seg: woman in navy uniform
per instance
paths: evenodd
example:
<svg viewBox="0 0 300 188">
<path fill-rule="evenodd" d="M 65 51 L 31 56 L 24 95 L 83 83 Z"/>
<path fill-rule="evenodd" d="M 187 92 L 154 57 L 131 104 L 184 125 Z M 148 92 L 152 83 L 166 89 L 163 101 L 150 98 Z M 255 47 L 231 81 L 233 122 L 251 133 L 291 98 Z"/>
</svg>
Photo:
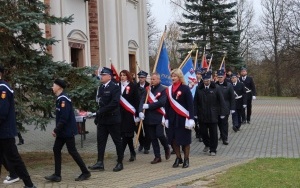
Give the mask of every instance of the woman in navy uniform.
<svg viewBox="0 0 300 188">
<path fill-rule="evenodd" d="M 168 129 L 167 134 L 169 144 L 172 145 L 177 157 L 173 165 L 174 169 L 177 167 L 183 162 L 183 168 L 187 168 L 189 165 L 189 158 L 191 139 L 191 129 L 193 129 L 195 125 L 194 119 L 193 98 L 192 94 L 189 88 L 185 83 L 182 71 L 179 69 L 175 69 L 171 71 L 171 76 L 173 84 L 166 89 L 168 99 L 166 103 L 166 120 L 165 124 Z M 180 152 L 180 146 L 182 146 L 184 153 L 184 162 L 182 160 Z"/>
<path fill-rule="evenodd" d="M 135 160 L 136 158 L 136 154 L 133 143 L 134 132 L 136 127 L 135 123 L 139 121 L 138 114 L 139 99 L 137 85 L 133 83 L 132 78 L 130 74 L 127 70 L 122 70 L 120 73 L 120 77 L 121 81 L 120 83 L 121 95 L 120 104 L 121 122 L 121 134 L 122 138 L 123 152 L 124 152 L 127 146 L 127 144 L 130 150 L 130 157 L 129 161 L 131 162 Z"/>
<path fill-rule="evenodd" d="M 82 159 L 77 150 L 75 144 L 75 136 L 78 132 L 76 124 L 75 116 L 74 111 L 71 100 L 68 97 L 63 91 L 66 86 L 66 82 L 60 79 L 55 79 L 52 89 L 54 94 L 57 96 L 56 105 L 56 126 L 52 133 L 55 138 L 55 142 L 53 147 L 55 166 L 55 173 L 49 176 L 45 176 L 45 179 L 50 181 L 59 182 L 61 181 L 61 151 L 64 145 L 66 144 L 69 153 L 80 168 L 82 172 L 80 176 L 75 179 L 75 181 L 82 181 L 88 179 L 91 175 Z"/>
<path fill-rule="evenodd" d="M 15 136 L 17 136 L 17 132 L 15 112 L 14 91 L 10 87 L 7 82 L 2 79 L 4 72 L 4 67 L 0 65 L 0 123 L 0 153 L 5 159 L 10 166 L 23 181 L 25 185 L 25 188 L 37 188 L 33 184 L 24 163 L 21 158 L 17 149 L 15 142 Z"/>
</svg>

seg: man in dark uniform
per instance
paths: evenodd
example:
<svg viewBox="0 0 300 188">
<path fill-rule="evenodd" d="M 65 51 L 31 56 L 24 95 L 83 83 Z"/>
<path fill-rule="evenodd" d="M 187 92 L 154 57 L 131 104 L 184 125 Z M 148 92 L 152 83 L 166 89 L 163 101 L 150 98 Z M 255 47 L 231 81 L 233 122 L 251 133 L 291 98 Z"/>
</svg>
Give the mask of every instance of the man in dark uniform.
<svg viewBox="0 0 300 188">
<path fill-rule="evenodd" d="M 104 66 L 100 73 L 101 75 L 101 80 L 102 84 L 99 88 L 97 94 L 97 98 L 96 96 L 98 102 L 99 108 L 96 114 L 95 123 L 97 126 L 97 143 L 98 157 L 97 161 L 93 166 L 89 166 L 89 169 L 94 170 L 104 170 L 104 154 L 108 136 L 110 134 L 116 147 L 118 159 L 117 160 L 117 164 L 113 170 L 115 172 L 123 170 L 123 163 L 122 163 L 124 155 L 122 144 L 121 135 L 121 129 L 120 122 L 121 124 L 120 105 L 120 98 L 121 94 L 120 87 L 111 81 L 112 77 L 112 70 Z"/>
<path fill-rule="evenodd" d="M 247 119 L 247 123 L 250 124 L 251 117 L 252 111 L 252 100 L 255 100 L 256 98 L 256 91 L 254 82 L 252 77 L 248 76 L 247 74 L 247 70 L 246 68 L 242 68 L 241 71 L 241 75 L 239 79 L 244 85 L 246 89 L 247 97 L 247 114 L 245 114 L 245 110 L 243 110 L 242 115 L 242 119 L 243 123 L 245 123 Z"/>
<path fill-rule="evenodd" d="M 203 140 L 205 147 L 203 151 L 204 153 L 210 151 L 210 156 L 215 156 L 217 151 L 218 141 L 218 129 L 217 131 L 218 118 L 219 114 L 221 119 L 224 119 L 226 114 L 225 112 L 226 106 L 222 92 L 221 88 L 213 82 L 211 80 L 211 72 L 206 72 L 203 76 L 203 84 L 197 87 L 194 99 L 194 104 L 197 115 L 200 122 L 203 122 L 200 127 Z"/>
<path fill-rule="evenodd" d="M 195 129 L 194 127 L 196 134 L 196 138 L 200 139 L 199 140 L 199 142 L 200 142 L 204 141 L 202 139 L 200 125 L 203 122 L 199 122 L 198 119 L 197 114 L 195 118 L 194 117 L 195 125 Z M 203 84 L 202 74 L 203 74 L 207 71 L 205 70 L 207 69 L 203 68 L 198 67 L 195 72 L 196 72 L 196 76 L 198 84 L 199 87 L 202 83 Z"/>
<path fill-rule="evenodd" d="M 217 70 L 218 80 L 215 84 L 219 85 L 222 90 L 222 93 L 227 107 L 225 112 L 226 112 L 225 118 L 221 119 L 219 115 L 218 120 L 218 125 L 220 133 L 220 137 L 223 142 L 224 145 L 228 145 L 228 119 L 230 112 L 232 115 L 235 111 L 235 97 L 233 88 L 232 84 L 226 81 L 225 78 L 225 72 L 222 70 Z"/>
<path fill-rule="evenodd" d="M 144 129 L 142 127 L 139 137 L 139 141 L 140 145 L 139 146 L 138 151 L 142 151 L 144 148 L 144 154 L 149 154 L 150 147 L 151 141 L 149 137 L 149 133 Z M 144 94 L 145 90 L 149 85 L 149 84 L 146 80 L 148 73 L 144 71 L 141 70 L 138 74 L 139 82 L 137 83 L 138 89 L 139 100 L 140 102 L 143 94 Z M 136 134 L 138 130 L 138 126 L 136 126 Z"/>
<path fill-rule="evenodd" d="M 238 81 L 237 74 L 233 73 L 231 79 L 233 86 L 235 96 L 236 106 L 235 113 L 232 114 L 233 129 L 236 133 L 240 129 L 242 121 L 242 112 L 247 106 L 247 101 L 246 90 L 243 83 Z"/>
<path fill-rule="evenodd" d="M 168 145 L 167 139 L 164 132 L 164 127 L 162 124 L 164 121 L 164 116 L 165 112 L 164 108 L 167 98 L 166 94 L 165 89 L 160 83 L 160 75 L 157 73 L 153 73 L 151 76 L 151 85 L 149 95 L 147 100 L 147 104 L 145 104 L 146 95 L 148 91 L 144 93 L 140 103 L 139 111 L 139 115 L 140 119 L 144 120 L 143 122 L 146 130 L 149 132 L 150 136 L 155 157 L 151 164 L 156 164 L 161 162 L 160 146 L 158 141 L 158 139 L 163 146 L 165 151 L 165 158 L 167 161 L 170 157 L 170 149 Z M 144 115 L 143 110 L 146 110 Z"/>
<path fill-rule="evenodd" d="M 82 172 L 80 176 L 75 179 L 75 181 L 82 181 L 88 179 L 91 175 L 76 148 L 75 141 L 75 136 L 78 132 L 76 124 L 75 116 L 74 111 L 71 100 L 64 92 L 66 85 L 65 81 L 61 79 L 56 79 L 53 84 L 52 88 L 53 92 L 57 97 L 56 104 L 56 126 L 52 133 L 53 137 L 55 137 L 55 142 L 53 147 L 55 166 L 55 173 L 49 176 L 45 176 L 45 179 L 50 181 L 59 182 L 61 181 L 61 151 L 64 145 L 66 144 L 69 153 L 80 168 Z"/>
<path fill-rule="evenodd" d="M 4 67 L 0 64 L 0 91 L 1 95 L 0 104 L 0 153 L 9 164 L 11 168 L 15 171 L 19 178 L 21 178 L 25 184 L 25 188 L 37 188 L 33 184 L 24 163 L 21 158 L 17 149 L 15 142 L 15 136 L 17 136 L 17 132 L 15 112 L 14 91 L 10 87 L 7 82 L 2 79 L 4 72 Z"/>
</svg>

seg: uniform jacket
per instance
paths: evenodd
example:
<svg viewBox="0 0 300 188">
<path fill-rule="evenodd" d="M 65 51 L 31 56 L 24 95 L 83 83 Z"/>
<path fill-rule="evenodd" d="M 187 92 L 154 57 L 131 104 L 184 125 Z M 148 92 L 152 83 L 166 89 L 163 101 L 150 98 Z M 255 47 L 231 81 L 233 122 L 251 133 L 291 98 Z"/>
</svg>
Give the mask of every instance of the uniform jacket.
<svg viewBox="0 0 300 188">
<path fill-rule="evenodd" d="M 235 99 L 236 103 L 236 109 L 242 109 L 244 104 L 245 106 L 247 103 L 247 97 L 246 90 L 243 83 L 238 81 L 237 82 L 237 83 L 235 87 L 233 83 L 233 88 L 236 94 L 234 94 L 238 96 L 242 96 L 241 98 L 237 99 Z"/>
<path fill-rule="evenodd" d="M 174 93 L 172 91 L 172 96 L 174 100 L 175 100 L 188 111 L 189 111 L 189 118 L 187 119 L 194 119 L 193 99 L 193 97 L 189 87 L 186 85 L 182 85 L 184 84 L 180 85 Z M 185 122 L 186 118 L 176 113 L 174 109 L 171 107 L 170 102 L 171 101 L 167 100 L 166 105 L 166 119 L 170 120 L 169 121 L 169 128 L 171 128 L 173 126 L 177 127 L 181 127 L 185 128 Z M 181 91 L 181 95 L 176 99 L 177 93 L 179 91 Z"/>
<path fill-rule="evenodd" d="M 120 105 L 120 110 L 122 122 L 121 120 L 121 128 L 122 132 L 134 132 L 135 128 L 135 126 L 134 117 L 138 117 L 138 109 L 139 105 L 138 94 L 138 90 L 137 85 L 131 82 L 125 87 L 130 87 L 128 91 L 126 91 L 126 88 L 124 90 L 122 94 L 121 94 L 123 98 L 125 98 L 136 110 L 135 116 Z M 120 91 L 121 89 L 121 83 L 120 85 Z"/>
<path fill-rule="evenodd" d="M 76 135 L 78 132 L 76 124 L 75 116 L 74 111 L 72 104 L 71 99 L 69 99 L 67 95 L 63 93 L 62 93 L 57 97 L 56 104 L 56 128 L 55 126 L 54 132 L 56 133 L 57 137 L 66 138 L 72 137 Z"/>
<path fill-rule="evenodd" d="M 137 84 L 138 89 L 139 101 L 140 101 L 145 91 L 146 90 L 144 89 L 150 85 L 149 82 L 146 81 L 144 87 L 141 87 L 139 81 Z"/>
<path fill-rule="evenodd" d="M 250 90 L 252 91 L 247 93 L 247 98 L 248 100 L 252 100 L 252 96 L 256 96 L 256 90 L 254 82 L 252 77 L 246 76 L 246 78 L 243 82 L 242 75 L 239 79 L 244 85 L 246 87 Z M 247 89 L 246 90 L 247 92 Z"/>
<path fill-rule="evenodd" d="M 223 83 L 224 84 L 220 84 L 217 80 L 216 84 L 221 88 L 226 105 L 227 109 L 226 107 L 226 115 L 229 115 L 230 114 L 230 110 L 234 110 L 236 109 L 235 104 L 235 99 L 234 90 L 232 84 L 228 82 L 225 79 Z"/>
<path fill-rule="evenodd" d="M 13 138 L 17 135 L 15 111 L 14 97 L 14 93 L 12 89 L 10 87 L 6 81 L 0 80 L 0 96 L 1 94 L 0 101 L 0 139 Z"/>
<path fill-rule="evenodd" d="M 222 92 L 222 89 L 217 85 L 213 82 L 211 82 L 209 87 L 210 88 L 206 90 L 204 84 L 202 84 L 196 88 L 196 91 L 194 99 L 195 110 L 197 115 L 200 122 L 207 123 L 218 123 L 218 115 L 223 116 L 225 116 L 228 109 L 227 109 Z"/>
<path fill-rule="evenodd" d="M 149 109 L 146 109 L 145 112 L 145 116 L 144 123 L 152 125 L 151 124 L 155 125 L 160 124 L 162 123 L 162 119 L 163 115 L 159 112 L 156 110 L 158 109 L 165 106 L 166 100 L 167 100 L 167 96 L 165 90 L 166 88 L 160 84 L 156 85 L 158 86 L 151 86 L 151 92 L 155 97 L 156 95 L 157 102 L 151 103 L 151 105 L 148 101 L 147 104 L 149 104 Z M 147 90 L 146 90 L 143 95 L 141 99 L 139 108 L 139 112 L 143 112 L 143 104 L 145 103 L 145 99 L 147 94 Z M 160 95 L 157 94 L 160 93 Z"/>
<path fill-rule="evenodd" d="M 98 124 L 112 124 L 119 123 L 121 122 L 120 107 L 120 96 L 121 94 L 120 87 L 114 83 L 115 82 L 110 81 L 105 88 L 101 85 L 98 90 L 97 95 L 97 99 L 99 106 L 96 117 L 98 121 Z"/>
</svg>

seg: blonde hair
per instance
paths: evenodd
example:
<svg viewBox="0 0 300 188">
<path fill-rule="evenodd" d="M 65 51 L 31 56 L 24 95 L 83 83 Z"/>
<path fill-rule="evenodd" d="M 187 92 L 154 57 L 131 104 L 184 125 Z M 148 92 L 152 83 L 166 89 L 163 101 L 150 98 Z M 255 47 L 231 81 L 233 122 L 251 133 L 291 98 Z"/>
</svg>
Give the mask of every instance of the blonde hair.
<svg viewBox="0 0 300 188">
<path fill-rule="evenodd" d="M 186 85 L 186 83 L 184 77 L 184 76 L 181 69 L 177 68 L 178 69 L 173 69 L 171 72 L 171 77 L 173 73 L 174 74 L 179 77 L 179 80 L 182 84 Z"/>
</svg>

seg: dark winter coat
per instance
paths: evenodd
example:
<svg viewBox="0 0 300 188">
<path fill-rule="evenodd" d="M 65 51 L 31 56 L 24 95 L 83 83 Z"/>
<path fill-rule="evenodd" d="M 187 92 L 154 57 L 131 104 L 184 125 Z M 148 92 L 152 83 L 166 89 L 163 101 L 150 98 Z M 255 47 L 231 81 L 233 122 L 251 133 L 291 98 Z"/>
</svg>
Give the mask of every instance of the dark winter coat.
<svg viewBox="0 0 300 188">
<path fill-rule="evenodd" d="M 246 88 L 249 88 L 247 89 L 246 90 L 247 96 L 247 100 L 252 100 L 252 96 L 256 96 L 256 90 L 254 82 L 252 77 L 248 76 L 245 77 L 247 78 L 243 81 L 242 77 L 239 78 L 240 82 L 242 82 Z M 247 91 L 248 89 L 248 93 Z"/>
<path fill-rule="evenodd" d="M 228 115 L 230 114 L 230 110 L 234 110 L 236 109 L 235 104 L 235 99 L 234 90 L 232 84 L 224 80 L 223 84 L 220 84 L 217 80 L 216 84 L 221 88 L 226 105 L 226 107 L 227 107 L 225 111 L 227 116 Z"/>
<path fill-rule="evenodd" d="M 235 87 L 233 83 L 233 88 L 235 93 L 235 97 L 239 96 L 243 96 L 241 98 L 237 99 L 235 99 L 236 103 L 236 109 L 243 109 L 243 105 L 247 105 L 247 97 L 246 90 L 243 83 L 241 82 L 237 82 L 236 86 L 235 84 Z"/>
</svg>

